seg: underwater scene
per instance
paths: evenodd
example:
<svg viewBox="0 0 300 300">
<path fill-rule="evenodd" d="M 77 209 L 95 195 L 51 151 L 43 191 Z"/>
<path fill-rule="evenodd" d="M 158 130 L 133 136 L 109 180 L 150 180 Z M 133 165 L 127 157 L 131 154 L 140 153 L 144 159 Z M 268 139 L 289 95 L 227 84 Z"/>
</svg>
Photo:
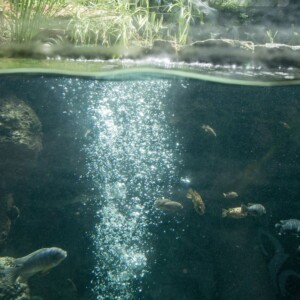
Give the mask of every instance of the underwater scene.
<svg viewBox="0 0 300 300">
<path fill-rule="evenodd" d="M 109 76 L 102 78 L 46 74 L 2 74 L 0 78 L 0 193 L 1 217 L 0 256 L 0 299 L 16 300 L 163 299 L 185 300 L 234 299 L 300 299 L 300 204 L 299 199 L 300 151 L 300 85 L 272 86 L 250 86 L 136 72 L 129 75 Z"/>
</svg>

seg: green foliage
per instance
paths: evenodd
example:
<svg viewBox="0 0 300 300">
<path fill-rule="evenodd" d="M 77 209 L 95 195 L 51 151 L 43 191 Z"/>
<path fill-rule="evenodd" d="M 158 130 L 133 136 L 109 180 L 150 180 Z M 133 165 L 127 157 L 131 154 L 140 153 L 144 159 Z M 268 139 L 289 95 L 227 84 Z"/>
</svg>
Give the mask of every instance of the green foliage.
<svg viewBox="0 0 300 300">
<path fill-rule="evenodd" d="M 49 17 L 50 17 L 56 12 L 57 6 L 62 5 L 61 0 L 13 0 L 9 1 L 9 6 L 6 14 L 10 21 L 11 40 L 15 42 L 28 42 L 32 40 L 42 26 L 47 26 L 46 24 Z"/>
<path fill-rule="evenodd" d="M 112 0 L 100 0 L 96 1 L 88 1 L 87 5 L 97 12 L 93 17 L 92 13 L 78 14 L 72 18 L 68 26 L 69 37 L 77 44 L 99 44 L 109 46 L 118 43 L 127 46 L 133 41 L 138 42 L 144 46 L 151 46 L 154 40 L 162 37 L 162 32 L 165 28 L 163 24 L 163 17 L 158 15 L 149 5 L 149 0 L 140 1 Z"/>
<path fill-rule="evenodd" d="M 47 0 L 0 0 L 0 43 L 9 42 L 26 43 L 40 38 L 45 41 L 58 39 L 62 44 L 67 40 L 76 45 L 123 46 L 127 47 L 134 46 L 151 47 L 156 40 L 168 41 L 177 48 L 195 41 L 217 36 L 221 38 L 231 38 L 230 34 L 231 25 L 237 26 L 251 22 L 251 17 L 242 9 L 250 5 L 253 0 L 169 0 Z M 279 42 L 283 35 L 272 27 L 264 33 L 248 31 L 242 38 L 254 41 L 257 36 L 261 36 L 261 42 Z M 292 29 L 293 34 L 290 38 L 290 43 L 299 44 L 298 27 Z M 217 23 L 225 17 L 230 19 L 224 26 Z M 209 6 L 205 6 L 207 2 Z"/>
<path fill-rule="evenodd" d="M 224 11 L 235 11 L 239 10 L 244 7 L 246 7 L 250 4 L 248 3 L 252 0 L 210 0 L 209 2 L 211 6 L 219 10 Z"/>
<path fill-rule="evenodd" d="M 159 5 L 155 1 L 147 0 L 12 0 L 7 2 L 10 6 L 5 13 L 9 31 L 4 31 L 4 26 L 1 26 L 2 32 L 2 37 L 6 37 L 10 36 L 10 40 L 14 42 L 25 43 L 33 40 L 42 29 L 52 28 L 59 29 L 57 20 L 61 20 L 57 13 L 63 11 L 67 16 L 67 35 L 70 41 L 78 45 L 98 45 L 111 46 L 117 44 L 128 46 L 131 44 L 138 44 L 145 47 L 151 47 L 155 40 L 170 40 L 178 45 L 183 45 L 187 43 L 191 24 L 200 23 L 203 21 L 203 13 L 189 0 L 176 0 L 169 4 Z M 67 9 L 71 9 L 73 13 L 66 14 Z"/>
<path fill-rule="evenodd" d="M 177 0 L 173 2 L 175 3 L 169 5 L 167 12 L 172 15 L 172 20 L 173 24 L 177 24 L 173 30 L 168 32 L 168 36 L 169 36 L 174 40 L 177 45 L 184 45 L 187 43 L 191 25 L 196 23 L 200 24 L 203 20 L 203 15 L 201 11 L 194 5 L 192 1 L 188 0 Z"/>
</svg>

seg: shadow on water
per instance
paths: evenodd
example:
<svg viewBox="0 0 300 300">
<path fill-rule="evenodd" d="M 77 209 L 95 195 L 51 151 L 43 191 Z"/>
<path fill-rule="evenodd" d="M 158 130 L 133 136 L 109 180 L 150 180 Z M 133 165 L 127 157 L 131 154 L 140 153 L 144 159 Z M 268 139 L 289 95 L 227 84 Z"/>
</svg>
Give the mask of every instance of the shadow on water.
<svg viewBox="0 0 300 300">
<path fill-rule="evenodd" d="M 166 79 L 149 77 L 114 81 L 71 77 L 10 75 L 1 77 L 1 100 L 13 95 L 22 100 L 34 110 L 42 125 L 42 150 L 22 171 L 16 173 L 14 164 L 4 164 L 6 158 L 1 145 L 1 194 L 12 193 L 15 206 L 19 209 L 21 215 L 13 220 L 6 245 L 2 245 L 2 256 L 20 257 L 42 247 L 58 246 L 68 251 L 68 259 L 45 276 L 34 276 L 29 282 L 31 293 L 46 300 L 66 299 L 260 299 L 297 299 L 300 294 L 297 277 L 286 271 L 300 272 L 298 248 L 300 239 L 293 235 L 278 236 L 274 226 L 278 221 L 300 216 L 298 180 L 300 171 L 299 158 L 300 135 L 299 100 L 299 86 L 263 87 L 228 85 L 175 77 Z M 268 213 L 260 217 L 248 217 L 241 219 L 221 218 L 222 210 L 239 206 L 243 203 L 262 203 Z M 273 250 L 265 254 L 266 250 L 277 244 L 270 238 L 271 247 L 264 245 L 260 230 L 267 232 L 263 238 L 273 237 L 289 257 L 276 267 L 270 266 Z M 154 200 L 160 197 L 170 198 L 181 203 L 184 209 L 177 213 L 164 213 L 153 208 Z M 203 217 L 196 213 L 191 200 L 186 198 L 187 189 L 191 187 L 200 192 L 207 209 Z M 223 192 L 236 191 L 240 197 L 232 199 L 223 198 Z M 209 126 L 213 131 L 205 131 L 203 125 Z M 0 135 L 6 134 L 0 127 Z"/>
</svg>

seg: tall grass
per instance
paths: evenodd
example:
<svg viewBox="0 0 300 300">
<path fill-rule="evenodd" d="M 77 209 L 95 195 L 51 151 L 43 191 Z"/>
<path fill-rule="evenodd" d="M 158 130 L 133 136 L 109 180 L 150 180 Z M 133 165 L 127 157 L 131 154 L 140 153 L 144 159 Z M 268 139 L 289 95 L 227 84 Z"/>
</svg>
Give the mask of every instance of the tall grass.
<svg viewBox="0 0 300 300">
<path fill-rule="evenodd" d="M 71 38 L 76 44 L 99 44 L 109 46 L 115 44 L 121 44 L 127 47 L 132 41 L 139 42 L 146 46 L 152 44 L 154 39 L 161 37 L 160 31 L 164 29 L 162 17 L 158 17 L 154 10 L 149 5 L 149 0 L 139 1 L 113 0 L 100 0 L 90 2 L 86 12 L 73 17 L 68 26 L 68 31 Z M 98 11 L 93 17 L 88 10 Z"/>
<path fill-rule="evenodd" d="M 150 47 L 155 40 L 171 40 L 176 44 L 184 45 L 187 41 L 191 23 L 197 18 L 202 20 L 203 16 L 199 10 L 194 6 L 190 0 L 177 0 L 170 4 L 150 6 L 150 0 L 138 0 L 134 1 L 122 0 L 100 0 L 96 1 L 87 1 L 90 7 L 94 10 L 99 10 L 98 16 L 90 17 L 89 14 L 77 14 L 69 23 L 68 30 L 73 41 L 77 44 L 100 44 L 109 46 L 118 43 L 127 46 L 131 43 L 138 43 L 143 46 Z"/>
<path fill-rule="evenodd" d="M 55 13 L 57 11 L 58 7 L 63 5 L 63 1 L 59 0 L 10 0 L 8 10 L 7 8 L 6 14 L 10 21 L 11 40 L 15 42 L 27 42 L 32 40 L 36 35 L 39 31 L 42 26 L 47 26 L 47 22 L 49 21 L 49 17 L 52 17 Z"/>
<path fill-rule="evenodd" d="M 155 40 L 164 40 L 171 41 L 175 44 L 182 45 L 187 44 L 191 26 L 196 20 L 200 21 L 203 16 L 191 0 L 175 0 L 163 5 L 159 5 L 156 1 L 146 0 L 75 0 L 71 1 L 61 0 L 11 0 L 6 2 L 9 6 L 5 13 L 8 21 L 11 41 L 22 43 L 32 41 L 38 34 L 41 28 L 48 28 L 59 29 L 57 23 L 58 17 L 57 12 L 61 11 L 70 6 L 72 13 L 63 16 L 67 19 L 66 34 L 70 41 L 77 45 L 102 45 L 106 46 L 121 45 L 125 46 L 138 45 L 145 47 L 151 47 Z"/>
</svg>

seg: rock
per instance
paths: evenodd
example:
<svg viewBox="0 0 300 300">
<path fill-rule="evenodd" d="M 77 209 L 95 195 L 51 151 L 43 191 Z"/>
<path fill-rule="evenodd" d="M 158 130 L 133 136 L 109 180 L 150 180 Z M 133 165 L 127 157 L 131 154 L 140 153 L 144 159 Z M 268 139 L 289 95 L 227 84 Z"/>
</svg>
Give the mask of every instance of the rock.
<svg viewBox="0 0 300 300">
<path fill-rule="evenodd" d="M 5 183 L 15 182 L 20 177 L 26 175 L 29 169 L 31 169 L 39 152 L 42 150 L 42 135 L 41 124 L 35 112 L 23 101 L 13 96 L 8 96 L 0 99 L 0 157 L 2 157 L 0 164 L 0 172 L 1 178 L 5 178 Z M 3 180 L 0 184 L 3 186 Z"/>
<path fill-rule="evenodd" d="M 13 194 L 1 194 L 0 192 L 0 251 L 4 245 L 5 246 L 7 238 L 9 234 L 11 227 L 12 222 L 17 218 L 19 217 L 19 210 L 14 204 Z"/>
<path fill-rule="evenodd" d="M 11 267 L 13 263 L 14 259 L 15 258 L 9 257 L 0 257 L 0 299 L 3 300 L 31 300 L 29 293 L 29 289 L 27 283 L 21 283 L 17 282 L 13 285 L 8 284 L 3 274 L 3 270 L 8 267 Z"/>
</svg>

